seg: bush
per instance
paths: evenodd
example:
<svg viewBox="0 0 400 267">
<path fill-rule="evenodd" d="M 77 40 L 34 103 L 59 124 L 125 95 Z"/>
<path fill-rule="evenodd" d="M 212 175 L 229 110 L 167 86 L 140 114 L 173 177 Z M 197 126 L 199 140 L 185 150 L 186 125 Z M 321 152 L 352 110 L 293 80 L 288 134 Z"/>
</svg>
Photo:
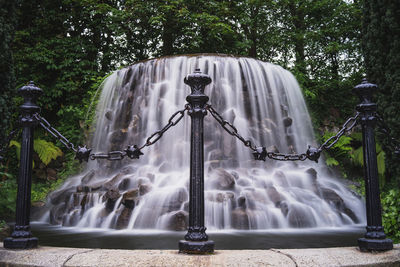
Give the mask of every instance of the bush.
<svg viewBox="0 0 400 267">
<path fill-rule="evenodd" d="M 400 188 L 395 187 L 385 192 L 382 192 L 381 196 L 382 208 L 382 216 L 384 229 L 386 234 L 390 238 L 396 243 L 400 243 Z"/>
</svg>

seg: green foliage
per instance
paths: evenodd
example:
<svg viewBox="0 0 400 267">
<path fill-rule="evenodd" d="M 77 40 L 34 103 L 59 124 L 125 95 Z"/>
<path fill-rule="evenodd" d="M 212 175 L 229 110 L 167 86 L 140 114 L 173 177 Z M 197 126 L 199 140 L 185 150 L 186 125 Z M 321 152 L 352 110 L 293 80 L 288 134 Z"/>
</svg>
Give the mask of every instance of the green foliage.
<svg viewBox="0 0 400 267">
<path fill-rule="evenodd" d="M 376 94 L 379 111 L 391 129 L 391 136 L 399 141 L 400 138 L 400 108 L 400 70 L 400 41 L 400 21 L 398 18 L 400 7 L 400 1 L 365 0 L 363 3 L 363 53 L 365 61 L 367 76 L 369 81 L 377 84 L 379 87 L 378 93 Z M 387 165 L 386 172 L 387 180 L 395 180 L 400 181 L 400 164 L 398 164 L 398 159 L 389 148 L 385 136 L 379 136 L 383 147 L 386 153 L 386 161 Z"/>
<path fill-rule="evenodd" d="M 32 184 L 31 201 L 34 202 L 40 201 L 44 201 L 49 193 L 55 190 L 60 186 L 61 186 L 65 179 L 59 179 L 54 182 L 51 182 L 47 181 L 44 183 L 36 183 Z"/>
<path fill-rule="evenodd" d="M 61 149 L 56 146 L 51 142 L 41 139 L 35 139 L 34 142 L 34 150 L 37 154 L 40 160 L 46 165 L 48 165 L 51 161 L 56 159 L 58 157 L 63 155 Z M 10 146 L 15 146 L 16 148 L 17 157 L 20 158 L 20 151 L 21 147 L 20 143 L 14 140 L 10 141 Z"/>
<path fill-rule="evenodd" d="M 383 212 L 382 216 L 383 220 L 383 224 L 385 232 L 388 236 L 390 238 L 396 243 L 400 243 L 400 230 L 399 232 L 400 226 L 400 190 L 398 186 L 394 186 L 391 190 L 385 191 L 381 194 L 382 210 Z"/>
<path fill-rule="evenodd" d="M 15 211 L 16 207 L 17 185 L 16 180 L 14 179 L 6 179 L 8 180 L 0 181 L 0 218 L 1 219 L 10 219 L 13 215 Z"/>
<path fill-rule="evenodd" d="M 16 19 L 15 12 L 16 14 L 16 8 L 19 1 L 15 0 L 16 1 L 2 1 L 0 5 L 0 79 L 1 83 L 0 88 L 0 115 L 1 113 L 0 122 L 0 140 L 5 140 L 6 134 L 6 130 L 10 128 L 13 125 L 12 120 L 12 112 L 16 110 L 12 102 L 12 98 L 15 93 L 14 87 L 15 85 L 15 78 L 13 60 L 12 51 L 11 47 L 13 38 Z"/>
<path fill-rule="evenodd" d="M 353 150 L 352 149 L 351 144 L 352 138 L 348 136 L 342 136 L 336 144 L 332 146 L 332 148 L 326 151 L 326 164 L 329 166 L 337 166 L 339 165 L 339 161 L 343 160 L 349 157 L 349 152 Z M 337 133 L 331 132 L 326 132 L 322 138 L 323 142 L 327 140 L 336 134 Z"/>
</svg>

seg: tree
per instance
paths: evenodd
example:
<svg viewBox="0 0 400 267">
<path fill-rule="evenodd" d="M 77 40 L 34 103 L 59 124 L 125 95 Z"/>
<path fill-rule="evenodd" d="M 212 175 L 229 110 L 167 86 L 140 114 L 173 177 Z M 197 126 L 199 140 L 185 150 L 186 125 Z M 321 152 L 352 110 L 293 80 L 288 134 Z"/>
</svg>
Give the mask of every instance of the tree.
<svg viewBox="0 0 400 267">
<path fill-rule="evenodd" d="M 400 1 L 371 0 L 365 0 L 363 8 L 364 15 L 363 26 L 363 50 L 368 78 L 370 82 L 376 83 L 379 87 L 377 94 L 378 109 L 391 129 L 391 135 L 398 140 L 400 139 L 400 73 L 400 22 L 399 18 L 400 10 Z M 386 152 L 387 164 L 387 178 L 400 182 L 400 167 L 398 160 L 388 148 L 387 138 L 381 137 Z"/>
<path fill-rule="evenodd" d="M 16 8 L 18 1 L 6 1 L 2 0 L 0 7 L 0 79 L 1 83 L 0 88 L 1 93 L 0 98 L 0 112 L 1 116 L 0 121 L 0 127 L 3 131 L 0 131 L 0 140 L 6 140 L 6 131 L 11 125 L 11 117 L 14 107 L 12 99 L 16 93 L 15 86 L 15 80 L 13 59 L 11 46 L 14 35 L 15 23 L 16 22 L 15 18 Z"/>
</svg>

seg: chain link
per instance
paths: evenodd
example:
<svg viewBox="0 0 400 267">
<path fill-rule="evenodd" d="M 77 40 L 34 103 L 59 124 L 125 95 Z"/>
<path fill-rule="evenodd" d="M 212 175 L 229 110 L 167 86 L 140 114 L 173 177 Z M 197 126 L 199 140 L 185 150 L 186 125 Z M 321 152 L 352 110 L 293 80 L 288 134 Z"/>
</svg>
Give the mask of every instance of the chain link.
<svg viewBox="0 0 400 267">
<path fill-rule="evenodd" d="M 167 124 L 160 130 L 154 133 L 150 136 L 147 139 L 145 143 L 139 148 L 138 149 L 140 150 L 147 146 L 150 146 L 156 143 L 163 135 L 163 134 L 173 126 L 177 125 L 182 119 L 184 116 L 185 111 L 189 109 L 189 105 L 185 105 L 185 108 L 174 113 L 169 119 Z"/>
<path fill-rule="evenodd" d="M 388 140 L 390 150 L 391 148 L 396 154 L 400 154 L 400 145 L 399 141 L 398 141 L 390 135 L 390 130 L 383 118 L 379 113 L 376 113 L 377 121 L 379 123 L 377 123 L 379 127 L 377 128 L 380 133 L 382 133 Z"/>
<path fill-rule="evenodd" d="M 226 132 L 240 140 L 245 146 L 249 148 L 255 152 L 257 152 L 257 147 L 253 144 L 251 140 L 247 140 L 242 137 L 238 132 L 237 128 L 232 124 L 226 120 L 210 105 L 206 105 L 206 108 L 214 118 L 221 126 Z"/>
<path fill-rule="evenodd" d="M 351 117 L 345 122 L 340 130 L 339 130 L 337 134 L 331 137 L 324 142 L 319 148 L 320 152 L 321 151 L 325 149 L 329 149 L 335 145 L 343 135 L 351 131 L 356 125 L 358 121 L 360 114 L 358 111 L 355 116 Z"/>
<path fill-rule="evenodd" d="M 66 138 L 58 131 L 53 127 L 51 125 L 47 120 L 42 117 L 37 113 L 33 115 L 38 121 L 41 126 L 49 133 L 55 138 L 61 142 L 65 147 L 75 152 L 77 152 L 77 150 L 74 145 L 73 143 L 72 143 Z"/>
</svg>

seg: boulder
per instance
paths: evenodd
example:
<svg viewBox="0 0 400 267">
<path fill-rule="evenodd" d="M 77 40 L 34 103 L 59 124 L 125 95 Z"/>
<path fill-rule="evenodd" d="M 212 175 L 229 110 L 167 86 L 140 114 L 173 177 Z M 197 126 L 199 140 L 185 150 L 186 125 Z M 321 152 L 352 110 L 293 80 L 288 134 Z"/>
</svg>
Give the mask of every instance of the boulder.
<svg viewBox="0 0 400 267">
<path fill-rule="evenodd" d="M 310 168 L 306 170 L 305 173 L 314 181 L 318 180 L 317 179 L 317 172 L 314 168 Z"/>
<path fill-rule="evenodd" d="M 123 229 L 127 228 L 132 213 L 132 209 L 126 207 L 124 208 L 123 208 L 116 222 L 116 229 Z"/>
<path fill-rule="evenodd" d="M 129 189 L 130 185 L 130 178 L 125 178 L 118 184 L 118 188 L 120 191 L 124 191 Z"/>
<path fill-rule="evenodd" d="M 321 187 L 320 190 L 323 199 L 324 199 L 329 203 L 335 207 L 336 209 L 343 210 L 345 206 L 343 199 L 333 190 L 328 188 Z"/>
<path fill-rule="evenodd" d="M 234 188 L 235 184 L 235 177 L 224 169 L 217 169 L 215 172 L 214 180 L 214 184 L 216 187 L 216 189 L 223 190 L 231 190 Z"/>
<path fill-rule="evenodd" d="M 274 172 L 273 176 L 274 180 L 276 180 L 279 185 L 283 187 L 288 187 L 289 185 L 289 183 L 288 183 L 286 175 L 282 172 L 282 171 L 278 170 Z"/>
<path fill-rule="evenodd" d="M 9 225 L 7 224 L 2 224 L 0 228 L 0 242 L 4 240 L 5 238 L 10 236 L 11 234 L 11 229 Z"/>
<path fill-rule="evenodd" d="M 143 184 L 139 185 L 139 193 L 140 195 L 144 195 L 151 191 L 152 188 L 150 184 Z"/>
<path fill-rule="evenodd" d="M 122 204 L 127 208 L 132 209 L 134 209 L 137 197 L 138 197 L 139 193 L 139 189 L 133 189 L 123 194 L 122 200 Z"/>
<path fill-rule="evenodd" d="M 289 224 L 289 226 L 296 228 L 316 227 L 316 222 L 313 216 L 310 216 L 310 212 L 305 208 L 293 205 L 289 206 L 289 211 L 287 216 Z"/>
<path fill-rule="evenodd" d="M 289 209 L 288 205 L 285 201 L 281 201 L 283 202 L 278 203 L 278 208 L 280 208 L 283 215 L 286 216 L 287 216 Z"/>
<path fill-rule="evenodd" d="M 293 119 L 289 117 L 285 117 L 283 120 L 283 123 L 285 127 L 288 127 L 292 125 Z"/>
<path fill-rule="evenodd" d="M 90 170 L 89 172 L 85 174 L 81 180 L 81 183 L 84 184 L 88 184 L 94 177 L 96 172 L 94 170 Z"/>
<path fill-rule="evenodd" d="M 111 188 L 113 189 L 108 190 L 104 196 L 103 197 L 103 201 L 106 201 L 106 207 L 107 211 L 112 211 L 114 208 L 116 202 L 120 196 L 120 194 L 118 190 L 114 188 Z"/>
<path fill-rule="evenodd" d="M 171 215 L 168 221 L 167 229 L 170 230 L 179 231 L 183 231 L 187 230 L 189 217 L 189 214 L 185 211 L 179 210 L 181 211 L 173 212 Z"/>
<path fill-rule="evenodd" d="M 276 206 L 284 199 L 281 195 L 276 189 L 275 187 L 271 186 L 266 189 L 266 192 L 269 198 L 275 205 Z"/>
<path fill-rule="evenodd" d="M 247 230 L 249 229 L 249 218 L 247 213 L 245 209 L 241 208 L 236 208 L 232 213 L 232 227 L 236 229 L 240 229 Z"/>
<path fill-rule="evenodd" d="M 118 173 L 118 174 L 114 176 L 110 179 L 105 182 L 103 186 L 103 189 L 108 190 L 112 189 L 110 188 L 115 188 L 118 184 L 122 178 L 125 174 L 121 173 Z"/>
<path fill-rule="evenodd" d="M 242 196 L 241 196 L 237 198 L 238 207 L 239 207 L 243 209 L 247 208 L 246 207 L 246 197 Z"/>
</svg>

